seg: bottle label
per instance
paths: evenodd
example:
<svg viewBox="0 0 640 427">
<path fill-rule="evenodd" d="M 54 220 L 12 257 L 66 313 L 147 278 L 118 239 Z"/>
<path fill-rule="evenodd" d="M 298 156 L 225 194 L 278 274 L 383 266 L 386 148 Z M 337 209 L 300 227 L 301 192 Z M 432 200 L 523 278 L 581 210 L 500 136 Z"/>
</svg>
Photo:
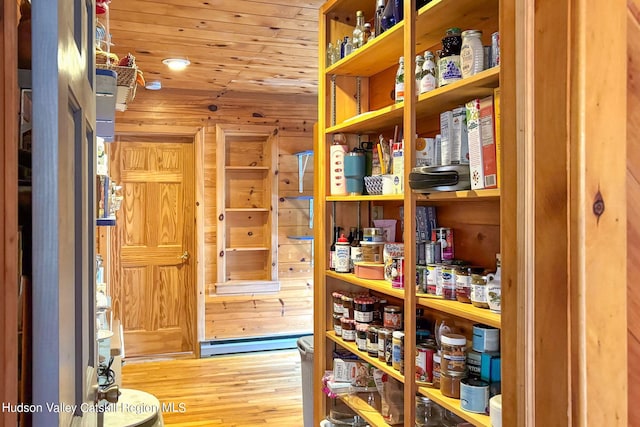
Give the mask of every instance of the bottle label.
<svg viewBox="0 0 640 427">
<path fill-rule="evenodd" d="M 337 272 L 348 273 L 350 270 L 350 245 L 336 245 L 335 258 L 335 271 Z"/>
<path fill-rule="evenodd" d="M 398 102 L 404 101 L 404 82 L 396 82 L 395 89 L 395 101 Z"/>
<path fill-rule="evenodd" d="M 447 84 L 452 83 L 461 79 L 462 77 L 462 73 L 460 69 L 460 55 L 453 55 L 446 57 L 440 59 L 438 68 L 439 70 L 439 86 L 443 86 Z"/>
</svg>

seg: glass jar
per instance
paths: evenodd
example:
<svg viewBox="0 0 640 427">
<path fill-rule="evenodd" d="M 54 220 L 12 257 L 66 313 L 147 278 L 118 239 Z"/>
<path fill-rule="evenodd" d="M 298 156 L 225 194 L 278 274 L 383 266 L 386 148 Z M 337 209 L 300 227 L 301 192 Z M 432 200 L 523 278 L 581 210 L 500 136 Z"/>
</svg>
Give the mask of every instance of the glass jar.
<svg viewBox="0 0 640 427">
<path fill-rule="evenodd" d="M 432 386 L 437 389 L 441 388 L 440 387 L 441 365 L 441 355 L 438 353 L 434 353 L 433 357 L 432 380 Z"/>
<path fill-rule="evenodd" d="M 474 307 L 484 308 L 488 309 L 489 305 L 487 301 L 486 286 L 486 276 L 481 274 L 473 273 L 471 276 L 471 301 Z"/>
<path fill-rule="evenodd" d="M 397 370 L 402 374 L 404 373 L 404 332 L 400 331 L 394 331 L 392 335 L 392 367 Z"/>
<path fill-rule="evenodd" d="M 444 333 L 441 337 L 441 350 L 442 354 L 441 373 L 460 372 L 466 372 L 466 348 L 467 340 L 465 336 L 452 333 Z M 343 327 L 343 336 L 344 334 L 344 325 Z"/>
<path fill-rule="evenodd" d="M 378 326 L 374 325 L 369 325 L 367 329 L 367 351 L 368 355 L 375 358 L 378 357 Z"/>
<path fill-rule="evenodd" d="M 448 372 L 441 371 L 440 380 L 440 390 L 443 395 L 451 398 L 460 399 L 460 386 L 461 382 L 466 376 L 466 372 L 458 372 L 454 371 Z"/>
<path fill-rule="evenodd" d="M 471 303 L 471 269 L 467 266 L 458 266 L 456 269 L 456 300 L 463 303 Z"/>
<path fill-rule="evenodd" d="M 343 295 L 342 297 L 343 311 L 342 315 L 346 318 L 353 319 L 354 317 L 354 301 L 353 297 L 347 295 Z"/>
<path fill-rule="evenodd" d="M 343 294 L 337 291 L 332 293 L 333 303 L 333 312 L 342 315 L 343 311 L 343 307 L 342 298 Z"/>
<path fill-rule="evenodd" d="M 443 265 L 441 268 L 442 295 L 446 300 L 456 300 L 456 282 L 455 267 L 451 265 Z"/>
<path fill-rule="evenodd" d="M 367 297 L 358 297 L 354 299 L 354 319 L 358 322 L 365 323 L 369 323 L 373 321 L 373 316 L 375 301 L 374 297 L 365 296 Z"/>
<path fill-rule="evenodd" d="M 437 427 L 441 426 L 441 407 L 424 396 L 416 396 L 416 410 L 415 427 Z"/>
<path fill-rule="evenodd" d="M 383 323 L 384 327 L 389 329 L 396 330 L 402 329 L 402 311 L 400 307 L 391 305 L 384 308 Z"/>
<path fill-rule="evenodd" d="M 355 341 L 356 336 L 355 325 L 355 320 L 343 317 L 341 318 L 342 334 L 342 340 L 351 342 Z"/>
<path fill-rule="evenodd" d="M 334 331 L 336 336 L 342 336 L 342 322 L 341 324 L 342 315 L 340 314 L 334 313 L 333 316 L 333 321 Z"/>
<path fill-rule="evenodd" d="M 369 325 L 365 323 L 356 323 L 355 327 L 356 329 L 356 343 L 358 350 L 363 351 L 363 352 L 368 350 L 367 343 L 367 333 Z"/>
<path fill-rule="evenodd" d="M 482 71 L 484 63 L 484 51 L 481 38 L 482 34 L 482 31 L 476 30 L 467 30 L 462 32 L 462 44 L 460 54 L 460 59 L 462 78 L 470 77 Z"/>
<path fill-rule="evenodd" d="M 427 285 L 426 286 L 427 294 L 436 295 L 437 284 L 438 280 L 437 275 L 437 264 L 427 264 L 427 276 L 426 281 Z"/>
<path fill-rule="evenodd" d="M 392 330 L 382 327 L 384 328 L 378 328 L 378 359 L 383 362 L 386 362 L 386 354 L 387 342 L 389 348 L 391 348 Z"/>
</svg>

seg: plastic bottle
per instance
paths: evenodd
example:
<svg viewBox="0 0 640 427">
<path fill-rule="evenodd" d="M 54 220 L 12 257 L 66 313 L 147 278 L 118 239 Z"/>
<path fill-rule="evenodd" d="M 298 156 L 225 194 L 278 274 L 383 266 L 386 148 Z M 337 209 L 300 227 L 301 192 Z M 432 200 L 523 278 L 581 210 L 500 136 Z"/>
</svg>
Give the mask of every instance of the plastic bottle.
<svg viewBox="0 0 640 427">
<path fill-rule="evenodd" d="M 417 96 L 420 92 L 420 86 L 423 73 L 423 69 L 424 59 L 421 55 L 417 55 L 415 61 L 416 61 L 415 74 L 415 91 Z"/>
<path fill-rule="evenodd" d="M 404 66 L 404 58 L 401 56 L 399 59 L 399 64 L 398 69 L 396 74 L 395 85 L 395 103 L 399 103 L 404 101 L 404 73 L 405 75 Z"/>
<path fill-rule="evenodd" d="M 340 237 L 336 242 L 335 255 L 335 271 L 339 273 L 350 273 L 350 245 L 348 239 L 342 233 Z"/>
<path fill-rule="evenodd" d="M 422 77 L 420 83 L 420 93 L 425 93 L 434 89 L 437 87 L 436 70 L 435 57 L 431 51 L 425 51 L 424 57 L 423 70 Z"/>
</svg>

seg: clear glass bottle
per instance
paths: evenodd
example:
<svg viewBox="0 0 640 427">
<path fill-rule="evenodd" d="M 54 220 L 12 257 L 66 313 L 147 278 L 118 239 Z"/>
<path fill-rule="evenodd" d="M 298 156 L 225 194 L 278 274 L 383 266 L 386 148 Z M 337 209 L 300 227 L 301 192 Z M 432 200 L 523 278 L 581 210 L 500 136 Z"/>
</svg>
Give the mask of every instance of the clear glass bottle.
<svg viewBox="0 0 640 427">
<path fill-rule="evenodd" d="M 326 65 L 329 66 L 333 64 L 334 56 L 334 50 L 333 45 L 330 41 L 328 44 L 326 55 L 327 55 L 326 60 L 327 61 Z"/>
<path fill-rule="evenodd" d="M 363 44 L 366 44 L 369 40 L 373 38 L 372 30 L 371 28 L 371 24 L 367 22 L 367 23 L 364 24 L 364 29 Z"/>
<path fill-rule="evenodd" d="M 417 96 L 420 92 L 420 86 L 423 73 L 423 69 L 424 59 L 421 55 L 417 55 L 415 61 L 416 61 L 415 74 L 415 91 Z"/>
<path fill-rule="evenodd" d="M 356 24 L 352 36 L 352 42 L 353 50 L 356 50 L 364 45 L 364 13 L 359 9 L 356 13 Z"/>
<path fill-rule="evenodd" d="M 404 66 L 404 58 L 401 56 L 399 59 L 399 64 L 396 75 L 395 84 L 395 103 L 399 103 L 404 101 L 404 73 L 405 75 Z"/>
<path fill-rule="evenodd" d="M 429 91 L 434 90 L 437 86 L 436 68 L 435 57 L 431 51 L 425 51 L 424 56 L 423 70 L 422 77 L 420 83 L 420 93 L 425 93 Z"/>
<path fill-rule="evenodd" d="M 341 39 L 338 39 L 334 47 L 335 57 L 333 63 L 335 63 L 339 61 L 339 60 L 343 58 L 344 51 L 343 42 Z"/>
<path fill-rule="evenodd" d="M 345 36 L 343 45 L 344 47 L 344 53 L 343 57 L 345 57 L 349 55 L 353 52 L 353 45 L 351 40 L 349 36 Z"/>
</svg>

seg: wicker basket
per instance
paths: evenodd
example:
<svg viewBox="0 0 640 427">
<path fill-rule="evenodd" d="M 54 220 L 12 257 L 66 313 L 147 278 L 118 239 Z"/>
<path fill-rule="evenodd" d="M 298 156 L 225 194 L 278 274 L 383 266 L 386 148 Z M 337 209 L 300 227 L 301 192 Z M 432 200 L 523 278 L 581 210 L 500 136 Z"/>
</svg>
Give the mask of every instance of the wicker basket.
<svg viewBox="0 0 640 427">
<path fill-rule="evenodd" d="M 126 104 L 135 98 L 137 83 L 136 85 L 137 67 L 127 67 L 108 64 L 96 64 L 96 68 L 112 70 L 116 72 L 117 74 L 118 97 L 117 102 L 119 104 Z"/>
</svg>

